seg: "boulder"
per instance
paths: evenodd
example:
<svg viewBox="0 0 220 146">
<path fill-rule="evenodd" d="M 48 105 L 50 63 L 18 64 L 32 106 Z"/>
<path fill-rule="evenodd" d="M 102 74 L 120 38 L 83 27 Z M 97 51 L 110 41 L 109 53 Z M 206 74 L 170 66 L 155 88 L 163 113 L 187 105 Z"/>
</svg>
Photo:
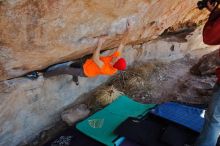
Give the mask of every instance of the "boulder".
<svg viewBox="0 0 220 146">
<path fill-rule="evenodd" d="M 220 66 L 220 61 L 219 50 L 216 50 L 212 52 L 201 57 L 197 63 L 191 67 L 190 72 L 195 75 L 214 75 L 215 73 L 216 68 Z"/>
<path fill-rule="evenodd" d="M 76 59 L 91 53 L 96 46 L 98 37 L 105 34 L 109 35 L 110 39 L 104 44 L 104 47 L 113 48 L 118 45 L 120 40 L 124 34 L 127 21 L 131 23 L 132 30 L 129 36 L 129 43 L 135 43 L 136 41 L 151 40 L 157 37 L 169 28 L 175 29 L 184 26 L 183 24 L 198 24 L 207 17 L 206 12 L 197 10 L 196 7 L 197 0 L 177 0 L 170 2 L 170 0 L 158 0 L 156 1 L 148 0 L 65 0 L 1 0 L 0 5 L 0 80 L 4 80 L 20 76 L 34 70 L 40 70 L 45 68 L 50 65 L 61 62 Z"/>
<path fill-rule="evenodd" d="M 65 110 L 61 115 L 62 120 L 68 124 L 70 126 L 74 124 L 76 122 L 83 119 L 83 118 L 87 117 L 90 113 L 90 111 L 85 104 L 81 104 L 79 105 L 69 109 Z"/>
</svg>

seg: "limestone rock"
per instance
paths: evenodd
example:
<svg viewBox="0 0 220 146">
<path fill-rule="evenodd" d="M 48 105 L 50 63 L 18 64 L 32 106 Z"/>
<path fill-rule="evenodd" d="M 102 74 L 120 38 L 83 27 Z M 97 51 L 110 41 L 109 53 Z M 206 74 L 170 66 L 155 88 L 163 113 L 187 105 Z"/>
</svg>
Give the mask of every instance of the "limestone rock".
<svg viewBox="0 0 220 146">
<path fill-rule="evenodd" d="M 168 28 L 176 29 L 184 24 L 199 23 L 207 17 L 206 12 L 195 9 L 197 0 L 175 0 L 171 2 L 170 0 L 158 0 L 156 1 L 148 0 L 65 0 L 1 0 L 0 5 L 0 80 L 3 80 L 20 76 L 31 71 L 43 69 L 50 65 L 68 60 L 79 58 L 87 54 L 91 53 L 97 42 L 97 37 L 106 33 L 111 36 L 104 46 L 111 48 L 117 46 L 124 33 L 127 20 L 131 21 L 132 31 L 129 37 L 129 42 L 133 42 L 141 40 L 150 40 L 156 38 Z"/>
<path fill-rule="evenodd" d="M 190 72 L 195 75 L 211 75 L 215 74 L 215 69 L 220 65 L 220 61 L 219 50 L 215 50 L 217 51 L 214 51 L 201 57 L 197 63 L 190 69 Z"/>
<path fill-rule="evenodd" d="M 74 124 L 76 122 L 86 117 L 90 114 L 90 111 L 85 104 L 81 104 L 81 105 L 74 107 L 63 112 L 61 116 L 62 120 L 68 124 L 70 126 Z"/>
<path fill-rule="evenodd" d="M 79 78 L 80 85 L 76 86 L 74 82 L 72 81 L 72 77 L 68 75 L 62 75 L 57 77 L 53 77 L 49 79 L 45 79 L 41 76 L 36 80 L 30 80 L 26 78 L 21 78 L 0 82 L 0 97 L 1 101 L 0 106 L 0 146 L 13 146 L 21 144 L 22 145 L 36 137 L 40 132 L 52 126 L 61 119 L 60 115 L 63 111 L 65 109 L 73 103 L 76 103 L 76 99 L 82 95 L 94 89 L 98 86 L 105 82 L 108 78 L 104 77 L 94 78 L 93 79 Z"/>
</svg>

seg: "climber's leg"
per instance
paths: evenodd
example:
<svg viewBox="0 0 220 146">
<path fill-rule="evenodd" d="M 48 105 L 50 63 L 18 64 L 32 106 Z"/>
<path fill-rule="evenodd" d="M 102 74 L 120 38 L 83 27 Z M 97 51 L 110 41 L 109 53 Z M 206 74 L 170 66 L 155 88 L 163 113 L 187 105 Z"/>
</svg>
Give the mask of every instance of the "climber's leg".
<svg viewBox="0 0 220 146">
<path fill-rule="evenodd" d="M 43 76 L 46 77 L 46 78 L 55 76 L 60 75 L 66 74 L 68 75 L 72 75 L 73 77 L 72 81 L 73 79 L 74 83 L 75 81 L 77 86 L 79 84 L 78 80 L 78 76 L 82 77 L 86 77 L 85 76 L 83 72 L 83 69 L 81 68 L 75 68 L 68 66 L 63 67 L 62 65 L 62 67 L 58 67 L 52 70 L 47 71 L 43 73 Z"/>
<path fill-rule="evenodd" d="M 77 68 L 82 68 L 83 65 L 82 62 L 74 62 L 70 64 L 70 67 Z"/>
<path fill-rule="evenodd" d="M 74 76 L 80 76 L 84 77 L 82 68 L 74 68 L 67 66 L 69 67 L 60 67 L 53 70 L 50 70 L 43 73 L 43 76 L 46 77 L 50 77 L 59 75 L 66 74 Z"/>
</svg>

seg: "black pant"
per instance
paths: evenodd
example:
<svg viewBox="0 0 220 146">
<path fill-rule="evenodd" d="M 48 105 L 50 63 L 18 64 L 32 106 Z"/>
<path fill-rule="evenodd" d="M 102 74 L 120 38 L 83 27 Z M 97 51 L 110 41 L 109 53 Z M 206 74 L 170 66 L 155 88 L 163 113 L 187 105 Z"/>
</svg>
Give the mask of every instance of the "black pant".
<svg viewBox="0 0 220 146">
<path fill-rule="evenodd" d="M 50 77 L 61 75 L 65 74 L 75 76 L 85 77 L 85 74 L 84 76 L 82 65 L 78 63 L 72 63 L 71 65 L 67 66 L 63 65 L 65 66 L 59 66 L 54 69 L 50 70 L 49 69 L 44 72 L 43 76 L 47 78 Z"/>
<path fill-rule="evenodd" d="M 69 65 L 64 63 L 65 64 L 60 64 L 52 66 L 52 67 L 47 69 L 43 74 L 43 76 L 47 78 L 49 77 L 61 75 L 65 74 L 70 75 L 74 76 L 73 77 L 73 81 L 75 81 L 78 85 L 78 76 L 83 77 L 87 77 L 84 74 L 83 70 L 82 65 L 81 63 L 73 63 Z"/>
<path fill-rule="evenodd" d="M 75 76 L 85 77 L 83 71 L 83 69 L 81 68 L 74 68 L 69 66 L 69 67 L 56 68 L 56 69 L 44 72 L 43 76 L 46 77 L 50 77 L 59 75 L 66 74 L 70 75 Z"/>
</svg>

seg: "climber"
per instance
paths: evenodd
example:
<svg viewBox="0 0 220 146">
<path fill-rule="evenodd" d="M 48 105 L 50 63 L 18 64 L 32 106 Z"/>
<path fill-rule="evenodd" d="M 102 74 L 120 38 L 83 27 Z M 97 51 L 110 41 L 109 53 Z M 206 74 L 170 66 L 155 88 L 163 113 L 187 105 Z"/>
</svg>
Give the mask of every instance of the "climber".
<svg viewBox="0 0 220 146">
<path fill-rule="evenodd" d="M 108 56 L 100 56 L 100 52 L 103 44 L 108 37 L 109 36 L 103 36 L 99 38 L 97 48 L 94 50 L 92 58 L 86 60 L 84 64 L 82 65 L 81 65 L 77 63 L 66 63 L 53 66 L 47 70 L 43 74 L 44 77 L 50 77 L 59 75 L 64 74 L 68 74 L 73 76 L 73 81 L 77 83 L 75 84 L 78 85 L 79 84 L 78 80 L 78 76 L 83 77 L 95 77 L 99 75 L 111 75 L 115 74 L 118 70 L 125 70 L 126 68 L 126 62 L 124 58 L 120 58 L 123 48 L 127 41 L 130 28 L 129 23 L 127 23 L 126 33 L 116 51 L 112 54 Z"/>
<path fill-rule="evenodd" d="M 216 68 L 216 74 L 218 79 L 214 87 L 214 93 L 205 117 L 205 124 L 201 133 L 196 143 L 196 146 L 216 146 L 220 131 L 220 68 Z M 209 45 L 220 45 L 220 13 L 219 4 L 217 3 L 210 3 L 208 0 L 206 8 L 211 12 L 211 13 L 208 20 L 205 25 L 203 31 L 203 42 Z"/>
</svg>

